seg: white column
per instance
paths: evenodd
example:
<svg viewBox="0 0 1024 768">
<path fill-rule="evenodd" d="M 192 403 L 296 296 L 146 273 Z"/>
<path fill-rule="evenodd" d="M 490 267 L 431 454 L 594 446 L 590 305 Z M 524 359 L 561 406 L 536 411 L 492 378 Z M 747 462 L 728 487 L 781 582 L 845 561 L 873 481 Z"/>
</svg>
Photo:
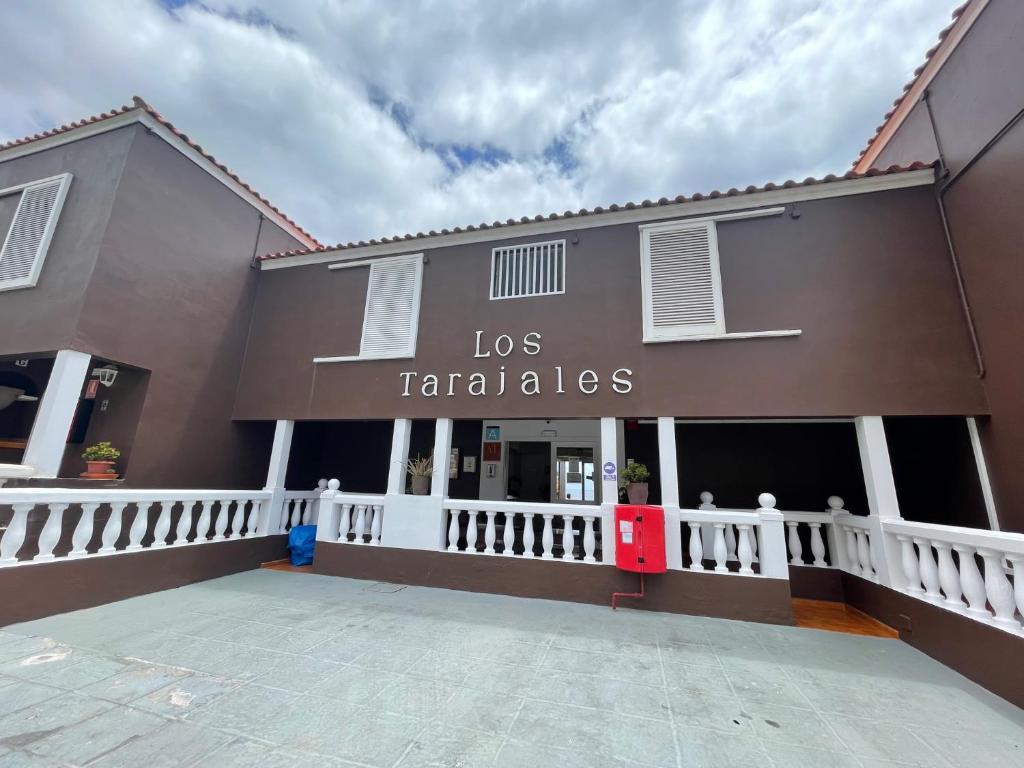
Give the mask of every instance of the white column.
<svg viewBox="0 0 1024 768">
<path fill-rule="evenodd" d="M 442 498 L 448 497 L 449 473 L 449 462 L 451 451 L 453 420 L 449 418 L 438 418 L 435 424 L 435 436 L 433 452 L 433 474 L 431 484 L 431 495 Z"/>
<path fill-rule="evenodd" d="M 991 482 L 975 417 L 966 417 L 967 425 L 979 477 L 980 485 L 991 530 L 996 531 L 1000 530 Z"/>
<path fill-rule="evenodd" d="M 278 419 L 275 423 L 275 430 L 266 481 L 264 489 L 272 494 L 266 508 L 267 512 L 263 515 L 257 526 L 257 535 L 262 536 L 279 532 L 280 522 L 288 511 L 284 509 L 285 484 L 295 421 Z"/>
<path fill-rule="evenodd" d="M 405 463 L 408 457 L 409 444 L 411 432 L 412 420 L 402 418 L 394 420 L 391 451 L 388 472 L 387 495 L 399 495 L 404 493 L 406 473 Z"/>
<path fill-rule="evenodd" d="M 619 441 L 619 430 L 615 417 L 601 417 L 600 422 L 600 456 L 601 496 L 602 518 L 601 528 L 602 534 L 602 561 L 613 565 L 615 561 L 614 530 L 614 508 L 618 501 Z M 606 473 L 609 464 L 615 469 L 613 473 Z M 545 518 L 545 535 L 550 521 Z M 548 544 L 544 543 L 546 554 Z"/>
<path fill-rule="evenodd" d="M 72 422 L 89 369 L 91 359 L 90 355 L 70 350 L 60 350 L 57 354 L 48 383 L 43 394 L 24 454 L 22 463 L 34 467 L 36 477 L 56 478 L 58 474 Z"/>
<path fill-rule="evenodd" d="M 870 515 L 885 518 L 900 518 L 900 513 L 882 416 L 862 416 L 855 419 L 856 432 Z"/>
<path fill-rule="evenodd" d="M 665 512 L 665 535 L 667 566 L 671 569 L 683 569 L 683 548 L 679 509 L 680 504 L 677 465 L 677 452 L 675 419 L 671 417 L 658 417 L 657 424 L 661 502 Z"/>
</svg>

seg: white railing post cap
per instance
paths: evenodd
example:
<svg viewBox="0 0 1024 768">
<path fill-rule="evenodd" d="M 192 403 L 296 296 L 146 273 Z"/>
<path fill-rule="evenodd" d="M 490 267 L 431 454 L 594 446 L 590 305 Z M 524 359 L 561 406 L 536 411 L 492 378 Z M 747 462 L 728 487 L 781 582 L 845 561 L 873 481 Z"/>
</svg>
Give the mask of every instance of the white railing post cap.
<svg viewBox="0 0 1024 768">
<path fill-rule="evenodd" d="M 765 509 L 774 510 L 777 502 L 776 497 L 770 493 L 765 493 L 759 494 L 758 503 L 760 507 Z"/>
<path fill-rule="evenodd" d="M 830 510 L 835 511 L 841 511 L 844 506 L 844 501 L 841 497 L 833 495 L 833 496 L 828 497 L 827 502 Z"/>
<path fill-rule="evenodd" d="M 322 491 L 328 488 L 328 481 L 325 477 L 318 480 L 317 486 L 317 490 Z"/>
<path fill-rule="evenodd" d="M 331 478 L 326 484 L 327 489 L 334 491 L 338 491 L 340 488 L 340 481 L 336 478 Z M 321 482 L 325 482 L 322 479 Z"/>
<path fill-rule="evenodd" d="M 707 491 L 705 491 L 700 493 L 700 500 L 702 504 L 708 504 L 712 503 L 714 499 L 713 494 Z"/>
</svg>

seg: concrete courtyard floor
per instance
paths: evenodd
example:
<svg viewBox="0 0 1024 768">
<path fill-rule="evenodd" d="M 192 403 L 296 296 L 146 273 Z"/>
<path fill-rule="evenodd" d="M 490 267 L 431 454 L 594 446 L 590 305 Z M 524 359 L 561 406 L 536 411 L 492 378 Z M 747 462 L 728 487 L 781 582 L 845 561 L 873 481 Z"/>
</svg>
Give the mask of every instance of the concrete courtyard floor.
<svg viewBox="0 0 1024 768">
<path fill-rule="evenodd" d="M 1024 713 L 899 641 L 665 614 L 410 587 L 283 572 L 255 571 L 0 630 L 0 766 L 205 766 L 251 768 L 360 765 L 596 768 L 636 766 L 965 766 L 1024 765 Z"/>
</svg>

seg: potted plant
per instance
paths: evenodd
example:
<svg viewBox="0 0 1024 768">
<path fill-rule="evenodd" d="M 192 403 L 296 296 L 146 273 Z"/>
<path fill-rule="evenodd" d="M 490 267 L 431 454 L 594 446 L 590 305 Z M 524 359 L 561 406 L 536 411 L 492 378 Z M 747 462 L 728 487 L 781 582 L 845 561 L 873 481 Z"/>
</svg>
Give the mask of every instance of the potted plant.
<svg viewBox="0 0 1024 768">
<path fill-rule="evenodd" d="M 109 441 L 102 441 L 88 447 L 83 451 L 82 456 L 87 465 L 87 472 L 82 476 L 103 479 L 113 479 L 117 477 L 114 468 L 116 461 L 120 455 L 120 451 L 112 446 Z"/>
<path fill-rule="evenodd" d="M 430 490 L 430 480 L 433 469 L 433 457 L 429 456 L 425 458 L 418 456 L 414 459 L 410 459 L 405 462 L 406 469 L 411 479 L 411 487 L 413 495 L 428 495 Z"/>
<path fill-rule="evenodd" d="M 620 486 L 624 487 L 630 504 L 638 505 L 647 504 L 649 489 L 648 480 L 651 474 L 645 464 L 634 462 L 629 464 L 620 472 Z"/>
</svg>

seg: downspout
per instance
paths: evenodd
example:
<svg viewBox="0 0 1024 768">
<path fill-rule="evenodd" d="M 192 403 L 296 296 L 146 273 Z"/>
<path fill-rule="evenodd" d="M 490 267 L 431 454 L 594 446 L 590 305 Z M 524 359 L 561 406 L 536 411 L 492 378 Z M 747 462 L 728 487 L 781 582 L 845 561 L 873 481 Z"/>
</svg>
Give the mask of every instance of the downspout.
<svg viewBox="0 0 1024 768">
<path fill-rule="evenodd" d="M 986 370 L 975 322 L 966 291 L 960 263 L 952 236 L 943 197 L 953 180 L 957 179 L 964 169 L 948 181 L 949 173 L 944 152 L 932 110 L 930 99 L 930 91 L 926 89 L 922 98 L 930 123 L 937 147 L 940 173 L 935 189 L 937 204 L 949 255 L 955 278 L 962 311 L 966 322 L 976 362 L 978 379 L 984 378 Z M 971 160 L 971 164 L 977 159 L 977 155 Z"/>
<path fill-rule="evenodd" d="M 258 226 L 255 240 L 250 262 L 250 269 L 254 269 L 257 268 L 257 262 L 259 254 L 258 250 L 262 230 L 262 226 L 265 218 L 261 211 L 258 215 Z"/>
</svg>

